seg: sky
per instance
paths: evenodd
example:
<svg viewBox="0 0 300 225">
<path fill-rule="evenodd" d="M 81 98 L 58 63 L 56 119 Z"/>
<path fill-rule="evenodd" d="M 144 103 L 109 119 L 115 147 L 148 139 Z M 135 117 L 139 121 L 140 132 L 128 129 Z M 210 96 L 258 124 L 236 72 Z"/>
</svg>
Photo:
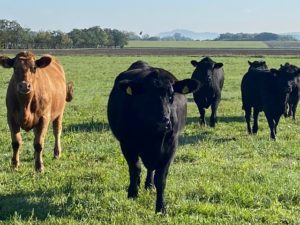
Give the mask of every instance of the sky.
<svg viewBox="0 0 300 225">
<path fill-rule="evenodd" d="M 1 2 L 0 9 L 0 19 L 14 20 L 18 22 L 22 27 L 29 28 L 34 31 L 47 30 L 60 30 L 64 32 L 68 32 L 75 28 L 81 29 L 96 26 L 138 33 L 142 31 L 143 34 L 156 35 L 161 32 L 171 31 L 175 29 L 184 29 L 196 32 L 237 33 L 241 32 L 246 33 L 273 32 L 275 33 L 300 32 L 300 0 L 53 0 L 49 1 L 33 0 L 7 0 Z"/>
</svg>

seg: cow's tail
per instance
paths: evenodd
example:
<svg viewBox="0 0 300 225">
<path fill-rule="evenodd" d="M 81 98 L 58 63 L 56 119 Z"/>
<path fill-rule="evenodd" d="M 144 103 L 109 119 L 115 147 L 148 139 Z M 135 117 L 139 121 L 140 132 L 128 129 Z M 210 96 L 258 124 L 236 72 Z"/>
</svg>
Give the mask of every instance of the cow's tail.
<svg viewBox="0 0 300 225">
<path fill-rule="evenodd" d="M 74 83 L 71 81 L 67 83 L 66 86 L 66 100 L 67 102 L 71 102 L 72 98 L 73 99 Z"/>
</svg>

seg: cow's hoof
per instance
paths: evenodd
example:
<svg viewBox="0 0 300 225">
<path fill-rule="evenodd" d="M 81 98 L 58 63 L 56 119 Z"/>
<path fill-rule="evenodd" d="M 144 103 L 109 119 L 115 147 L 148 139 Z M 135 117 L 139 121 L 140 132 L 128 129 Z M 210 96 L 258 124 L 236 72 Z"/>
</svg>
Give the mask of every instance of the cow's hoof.
<svg viewBox="0 0 300 225">
<path fill-rule="evenodd" d="M 37 173 L 42 173 L 44 171 L 44 167 L 43 163 L 40 164 L 35 166 L 35 169 Z"/>
</svg>

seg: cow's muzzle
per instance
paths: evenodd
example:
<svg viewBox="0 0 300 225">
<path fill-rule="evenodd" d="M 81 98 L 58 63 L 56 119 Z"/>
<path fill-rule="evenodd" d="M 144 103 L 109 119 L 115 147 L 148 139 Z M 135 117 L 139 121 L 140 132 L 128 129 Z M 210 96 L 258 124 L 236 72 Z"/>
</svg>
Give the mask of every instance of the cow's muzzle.
<svg viewBox="0 0 300 225">
<path fill-rule="evenodd" d="M 167 132 L 171 130 L 172 128 L 172 124 L 170 120 L 171 119 L 169 119 L 165 117 L 158 123 L 158 128 L 160 131 Z"/>
<path fill-rule="evenodd" d="M 17 91 L 21 94 L 29 94 L 32 90 L 32 85 L 29 83 L 25 81 L 21 81 L 23 82 L 19 82 L 17 85 Z"/>
</svg>

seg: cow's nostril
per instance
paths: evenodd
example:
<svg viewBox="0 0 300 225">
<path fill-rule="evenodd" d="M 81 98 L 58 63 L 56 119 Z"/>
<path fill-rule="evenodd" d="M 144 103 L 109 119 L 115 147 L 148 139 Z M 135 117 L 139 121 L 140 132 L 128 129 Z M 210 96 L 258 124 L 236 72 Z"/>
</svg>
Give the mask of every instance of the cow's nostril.
<svg viewBox="0 0 300 225">
<path fill-rule="evenodd" d="M 162 120 L 162 123 L 169 124 L 170 122 L 170 120 L 166 117 L 165 116 Z"/>
<path fill-rule="evenodd" d="M 32 88 L 31 84 L 24 81 L 22 82 L 21 82 L 17 84 L 17 88 L 19 92 L 24 94 L 25 93 L 29 93 L 31 90 L 31 86 Z"/>
</svg>

